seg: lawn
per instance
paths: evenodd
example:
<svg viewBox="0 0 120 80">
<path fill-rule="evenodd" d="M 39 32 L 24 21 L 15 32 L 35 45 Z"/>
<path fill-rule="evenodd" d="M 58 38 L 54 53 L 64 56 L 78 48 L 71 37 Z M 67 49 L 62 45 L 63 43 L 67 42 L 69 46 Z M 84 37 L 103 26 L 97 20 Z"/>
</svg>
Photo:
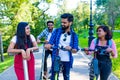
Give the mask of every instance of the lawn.
<svg viewBox="0 0 120 80">
<path fill-rule="evenodd" d="M 118 32 L 114 33 L 114 37 L 113 38 L 116 44 L 118 53 L 118 58 L 112 60 L 113 64 L 113 71 L 119 78 L 120 80 L 120 33 L 116 33 Z"/>
<path fill-rule="evenodd" d="M 10 56 L 6 53 L 4 53 L 4 62 L 0 62 L 0 73 L 4 71 L 6 69 L 12 65 L 13 65 L 14 57 L 12 56 Z"/>
</svg>

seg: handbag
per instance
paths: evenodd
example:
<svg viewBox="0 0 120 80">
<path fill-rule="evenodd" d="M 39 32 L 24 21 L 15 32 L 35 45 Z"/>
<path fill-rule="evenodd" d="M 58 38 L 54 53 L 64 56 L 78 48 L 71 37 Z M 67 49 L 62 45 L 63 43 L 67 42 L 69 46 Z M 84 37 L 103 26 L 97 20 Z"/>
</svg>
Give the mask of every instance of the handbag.
<svg viewBox="0 0 120 80">
<path fill-rule="evenodd" d="M 98 63 L 98 59 L 96 57 L 96 52 L 94 53 L 94 57 L 91 62 L 90 64 L 89 62 L 90 70 L 90 74 L 89 72 L 90 80 L 94 80 L 94 79 L 96 75 L 96 80 L 98 79 L 98 76 L 100 72 L 99 69 Z"/>
</svg>

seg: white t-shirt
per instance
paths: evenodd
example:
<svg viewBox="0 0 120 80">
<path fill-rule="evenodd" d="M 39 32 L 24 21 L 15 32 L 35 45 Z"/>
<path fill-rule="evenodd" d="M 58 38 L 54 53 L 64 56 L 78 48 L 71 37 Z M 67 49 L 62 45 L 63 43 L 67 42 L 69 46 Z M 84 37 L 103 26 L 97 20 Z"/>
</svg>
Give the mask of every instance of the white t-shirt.
<svg viewBox="0 0 120 80">
<path fill-rule="evenodd" d="M 49 33 L 47 37 L 47 41 L 49 41 L 51 37 L 52 33 L 49 32 Z"/>
<path fill-rule="evenodd" d="M 65 47 L 70 45 L 71 37 L 72 36 L 65 33 L 61 35 L 60 40 L 59 47 L 63 46 L 64 49 Z M 59 50 L 59 56 L 61 57 L 61 61 L 69 62 L 70 60 L 69 56 L 69 52 L 67 51 Z M 65 37 L 64 35 L 66 34 L 67 35 L 66 38 Z M 64 39 L 66 39 L 65 42 Z"/>
<path fill-rule="evenodd" d="M 11 42 L 16 43 L 17 39 L 17 36 L 14 36 L 11 40 Z M 32 42 L 36 41 L 35 37 L 32 35 L 30 35 Z"/>
</svg>

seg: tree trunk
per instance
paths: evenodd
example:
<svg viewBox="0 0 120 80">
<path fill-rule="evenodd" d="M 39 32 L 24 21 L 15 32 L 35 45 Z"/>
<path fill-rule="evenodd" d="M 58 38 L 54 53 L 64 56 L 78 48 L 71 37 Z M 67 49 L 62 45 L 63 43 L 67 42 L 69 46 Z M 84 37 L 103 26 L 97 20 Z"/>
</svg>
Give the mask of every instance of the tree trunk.
<svg viewBox="0 0 120 80">
<path fill-rule="evenodd" d="M 2 63 L 4 61 L 3 50 L 2 37 L 1 33 L 0 35 L 0 49 L 1 61 Z"/>
</svg>

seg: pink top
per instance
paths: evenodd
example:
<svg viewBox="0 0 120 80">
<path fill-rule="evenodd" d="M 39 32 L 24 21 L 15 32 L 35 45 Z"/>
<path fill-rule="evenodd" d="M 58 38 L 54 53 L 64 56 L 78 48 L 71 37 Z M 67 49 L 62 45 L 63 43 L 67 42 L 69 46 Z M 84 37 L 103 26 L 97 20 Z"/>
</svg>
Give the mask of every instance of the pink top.
<svg viewBox="0 0 120 80">
<path fill-rule="evenodd" d="M 116 58 L 117 58 L 117 51 L 115 42 L 112 40 L 111 39 L 112 43 L 111 48 L 113 49 L 114 55 L 111 57 Z M 97 39 L 95 39 L 93 40 L 92 41 L 90 47 L 90 49 L 95 49 L 95 41 Z M 101 46 L 100 42 L 99 41 L 98 45 Z M 88 53 L 91 54 L 91 52 Z"/>
</svg>

